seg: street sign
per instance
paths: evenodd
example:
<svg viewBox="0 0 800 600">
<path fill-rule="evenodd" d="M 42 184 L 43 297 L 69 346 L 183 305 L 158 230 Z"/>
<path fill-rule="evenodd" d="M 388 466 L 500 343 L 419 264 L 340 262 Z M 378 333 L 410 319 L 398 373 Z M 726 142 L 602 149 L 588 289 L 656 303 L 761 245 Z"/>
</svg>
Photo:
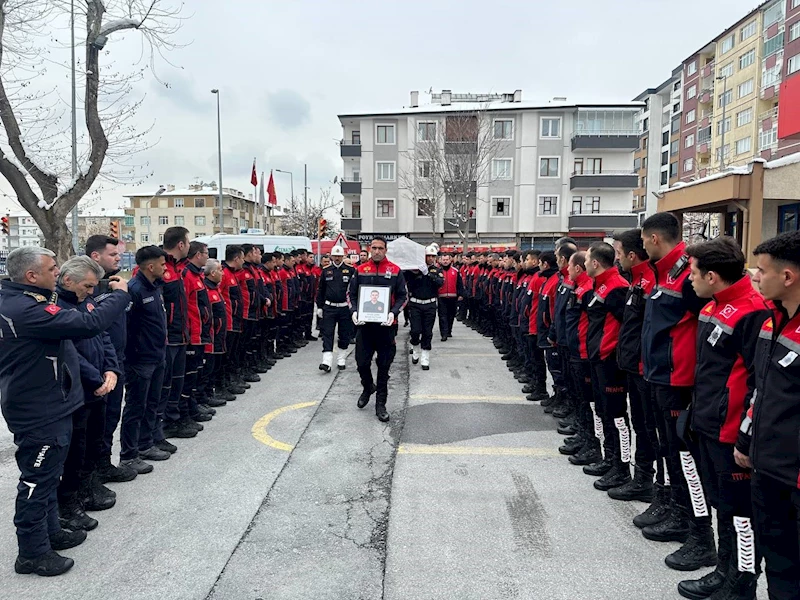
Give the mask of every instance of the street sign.
<svg viewBox="0 0 800 600">
<path fill-rule="evenodd" d="M 403 233 L 360 233 L 355 237 L 359 243 L 368 243 L 372 241 L 376 236 L 382 237 L 387 240 L 387 242 L 396 240 L 402 237 L 407 237 L 407 234 Z"/>
</svg>

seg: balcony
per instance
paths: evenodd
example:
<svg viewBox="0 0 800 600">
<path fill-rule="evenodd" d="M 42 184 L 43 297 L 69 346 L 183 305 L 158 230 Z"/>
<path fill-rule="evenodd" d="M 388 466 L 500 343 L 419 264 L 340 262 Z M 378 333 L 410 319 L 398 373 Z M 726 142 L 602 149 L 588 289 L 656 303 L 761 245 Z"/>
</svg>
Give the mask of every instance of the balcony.
<svg viewBox="0 0 800 600">
<path fill-rule="evenodd" d="M 711 61 L 704 66 L 701 70 L 701 78 L 707 78 L 713 76 L 715 71 L 715 62 Z"/>
<path fill-rule="evenodd" d="M 341 178 L 341 193 L 344 195 L 361 195 L 362 184 L 360 180 Z"/>
<path fill-rule="evenodd" d="M 618 230 L 625 230 L 637 227 L 638 223 L 638 216 L 629 212 L 619 211 L 605 211 L 596 213 L 571 213 L 568 219 L 569 231 L 597 231 L 608 232 Z"/>
<path fill-rule="evenodd" d="M 701 104 L 707 104 L 712 103 L 713 99 L 711 93 L 707 91 L 703 91 L 699 96 L 698 99 L 698 103 Z"/>
<path fill-rule="evenodd" d="M 583 189 L 633 189 L 638 187 L 638 177 L 635 172 L 626 170 L 620 171 L 604 170 L 598 173 L 573 173 L 570 179 L 570 190 Z"/>
<path fill-rule="evenodd" d="M 352 143 L 345 140 L 340 140 L 340 147 L 341 157 L 361 157 L 361 143 Z"/>
<path fill-rule="evenodd" d="M 444 233 L 454 233 L 459 231 L 459 224 L 455 218 L 444 217 Z M 476 219 L 472 218 L 467 222 L 468 231 L 475 233 L 476 231 Z"/>
<path fill-rule="evenodd" d="M 445 154 L 472 154 L 478 152 L 478 141 L 476 140 L 451 141 L 445 140 Z"/>
<path fill-rule="evenodd" d="M 599 130 L 597 131 L 582 131 L 574 134 L 571 141 L 571 147 L 572 151 L 581 150 L 596 150 L 600 149 L 633 151 L 639 148 L 639 142 L 640 135 L 638 131 L 632 130 Z"/>
<path fill-rule="evenodd" d="M 343 231 L 352 232 L 361 232 L 361 223 L 362 221 L 360 217 L 357 218 L 353 217 L 342 217 L 341 222 L 341 227 Z"/>
</svg>

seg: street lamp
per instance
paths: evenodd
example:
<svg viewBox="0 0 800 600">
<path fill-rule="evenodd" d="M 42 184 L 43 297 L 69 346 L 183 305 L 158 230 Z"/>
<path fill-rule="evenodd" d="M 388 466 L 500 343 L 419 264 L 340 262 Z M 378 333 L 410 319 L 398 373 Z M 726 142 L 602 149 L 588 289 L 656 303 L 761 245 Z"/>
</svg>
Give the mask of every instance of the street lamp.
<svg viewBox="0 0 800 600">
<path fill-rule="evenodd" d="M 167 189 L 161 185 L 156 192 L 151 198 L 147 200 L 146 209 L 148 241 L 152 244 L 151 227 L 151 222 L 149 212 L 150 205 L 153 199 L 163 194 Z"/>
<path fill-rule="evenodd" d="M 294 203 L 293 180 L 293 173 L 289 171 L 279 169 L 275 169 L 275 171 L 281 173 L 290 175 L 290 182 L 291 204 L 292 208 L 294 207 Z M 306 220 L 307 222 L 307 213 L 304 216 L 304 234 L 307 226 Z M 307 206 L 306 209 L 307 211 Z"/>
<path fill-rule="evenodd" d="M 223 204 L 222 168 L 221 139 L 221 129 L 219 89 L 212 89 L 210 92 L 216 96 L 217 116 L 218 150 L 218 170 L 219 182 L 218 186 L 219 198 L 219 230 L 220 234 L 224 233 L 224 229 L 223 225 L 224 221 Z"/>
<path fill-rule="evenodd" d="M 722 106 L 723 110 L 722 117 L 722 127 L 721 125 L 722 132 L 720 154 L 720 171 L 724 170 L 725 166 L 725 158 L 724 154 L 725 150 L 726 117 L 727 95 L 727 75 L 716 76 L 716 80 L 722 80 L 724 85 L 722 100 Z"/>
</svg>

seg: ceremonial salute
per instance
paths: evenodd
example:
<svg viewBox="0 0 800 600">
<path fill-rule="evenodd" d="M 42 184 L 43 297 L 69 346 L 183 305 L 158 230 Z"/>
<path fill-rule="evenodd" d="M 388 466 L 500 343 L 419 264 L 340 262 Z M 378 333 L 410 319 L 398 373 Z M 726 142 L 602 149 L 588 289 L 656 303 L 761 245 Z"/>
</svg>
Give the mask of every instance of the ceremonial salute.
<svg viewBox="0 0 800 600">
<path fill-rule="evenodd" d="M 333 352 L 334 330 L 338 328 L 338 348 L 337 365 L 340 370 L 346 369 L 345 354 L 353 334 L 353 327 L 347 300 L 348 287 L 356 272 L 355 268 L 344 264 L 344 249 L 337 245 L 331 249 L 332 264 L 323 269 L 319 284 L 316 298 L 317 312 L 318 319 L 321 323 L 321 333 L 323 340 L 323 355 L 319 369 L 326 372 L 330 372 L 333 359 Z"/>
<path fill-rule="evenodd" d="M 11 281 L 4 281 L 0 294 L 0 383 L 2 414 L 18 448 L 15 455 L 20 472 L 14 521 L 17 531 L 19 554 L 15 564 L 16 573 L 52 576 L 67 572 L 75 563 L 72 559 L 60 556 L 56 551 L 71 548 L 85 540 L 86 533 L 63 531 L 59 523 L 56 492 L 69 446 L 72 430 L 72 413 L 84 404 L 83 391 L 78 379 L 68 375 L 80 371 L 77 354 L 72 339 L 92 338 L 107 330 L 114 320 L 122 317 L 130 299 L 125 281 L 115 280 L 110 283 L 113 292 L 106 301 L 91 312 L 64 310 L 51 302 L 59 272 L 53 252 L 39 247 L 25 247 L 13 250 L 7 258 L 7 271 Z"/>
<path fill-rule="evenodd" d="M 385 238 L 377 237 L 372 240 L 370 260 L 358 266 L 355 277 L 351 280 L 348 292 L 348 300 L 353 321 L 357 327 L 356 340 L 356 360 L 362 384 L 363 390 L 357 402 L 358 408 L 364 408 L 369 402 L 371 394 L 377 392 L 376 401 L 376 415 L 381 422 L 389 421 L 389 415 L 386 409 L 388 390 L 389 370 L 396 353 L 397 318 L 406 303 L 407 295 L 404 277 L 399 267 L 386 259 L 387 244 Z M 382 323 L 367 323 L 359 319 L 359 288 L 366 285 L 369 289 L 385 288 L 389 291 L 390 305 L 387 320 Z M 372 357 L 376 355 L 377 371 L 377 387 L 373 379 L 371 368 Z"/>
<path fill-rule="evenodd" d="M 431 345 L 433 334 L 433 328 L 437 313 L 437 297 L 440 289 L 444 283 L 444 277 L 440 269 L 434 264 L 438 251 L 434 245 L 426 248 L 425 264 L 418 270 L 408 271 L 407 285 L 409 297 L 409 309 L 411 325 L 412 364 L 421 364 L 423 370 L 429 370 Z M 420 354 L 419 350 L 420 344 L 422 350 Z"/>
</svg>

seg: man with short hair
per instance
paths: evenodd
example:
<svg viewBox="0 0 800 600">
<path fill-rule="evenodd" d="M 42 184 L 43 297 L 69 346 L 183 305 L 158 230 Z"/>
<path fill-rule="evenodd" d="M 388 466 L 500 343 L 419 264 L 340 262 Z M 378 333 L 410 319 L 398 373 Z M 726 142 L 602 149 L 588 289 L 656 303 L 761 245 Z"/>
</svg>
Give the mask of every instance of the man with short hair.
<svg viewBox="0 0 800 600">
<path fill-rule="evenodd" d="M 228 245 L 225 252 L 225 260 L 222 264 L 223 268 L 223 277 L 218 287 L 225 303 L 227 328 L 226 335 L 226 352 L 224 356 L 223 373 L 226 389 L 233 394 L 239 395 L 244 393 L 246 389 L 244 380 L 242 379 L 236 359 L 242 330 L 242 317 L 243 311 L 241 291 L 237 278 L 237 273 L 242 267 L 244 263 L 244 254 L 240 245 Z"/>
<path fill-rule="evenodd" d="M 317 313 L 318 322 L 321 322 L 321 333 L 323 341 L 322 360 L 318 368 L 328 373 L 332 367 L 333 355 L 334 330 L 338 328 L 338 349 L 337 366 L 339 370 L 344 370 L 346 366 L 346 351 L 353 335 L 353 327 L 347 300 L 347 293 L 350 281 L 355 275 L 356 269 L 344 264 L 344 249 L 337 245 L 331 249 L 332 264 L 323 269 L 316 297 Z"/>
<path fill-rule="evenodd" d="M 565 388 L 564 377 L 557 347 L 551 345 L 548 340 L 549 331 L 552 325 L 555 307 L 556 292 L 560 280 L 555 252 L 546 251 L 539 254 L 539 270 L 538 274 L 542 282 L 538 290 L 539 297 L 536 314 L 531 313 L 531 318 L 536 320 L 536 335 L 532 341 L 544 358 L 544 365 L 550 372 L 553 379 L 553 388 L 556 390 Z M 546 371 L 540 367 L 540 376 L 533 381 L 527 392 L 527 399 L 534 401 L 544 401 L 550 399 L 546 386 Z M 567 429 L 575 428 L 568 425 Z"/>
<path fill-rule="evenodd" d="M 575 378 L 576 373 L 571 367 L 571 355 L 568 343 L 568 330 L 566 322 L 566 310 L 575 286 L 569 275 L 569 260 L 578 249 L 575 245 L 567 243 L 559 247 L 556 253 L 556 265 L 559 270 L 559 281 L 556 287 L 553 305 L 553 314 L 550 330 L 547 334 L 547 340 L 557 351 L 561 364 L 561 370 L 564 375 L 564 387 L 555 386 L 553 396 L 541 401 L 545 413 L 552 413 L 557 409 L 563 409 L 577 415 L 578 405 L 580 397 Z M 559 448 L 560 453 L 570 455 L 575 454 L 583 447 L 585 442 L 579 423 L 576 418 L 577 435 L 566 439 L 564 445 Z M 591 429 L 588 434 L 592 436 Z"/>
<path fill-rule="evenodd" d="M 208 259 L 208 247 L 204 243 L 192 241 L 187 256 L 187 264 L 182 276 L 187 302 L 187 311 L 190 337 L 186 353 L 186 367 L 184 384 L 181 396 L 181 417 L 198 422 L 210 421 L 214 413 L 205 403 L 205 398 L 200 386 L 204 361 L 205 346 L 212 343 L 212 317 L 208 291 L 205 285 L 203 269 Z"/>
<path fill-rule="evenodd" d="M 440 334 L 443 342 L 452 336 L 452 330 L 458 308 L 458 303 L 463 301 L 464 290 L 463 279 L 457 267 L 452 264 L 452 253 L 441 253 L 440 258 L 440 264 L 444 282 L 439 290 L 438 314 Z"/>
<path fill-rule="evenodd" d="M 199 386 L 210 407 L 226 406 L 228 400 L 235 397 L 225 389 L 222 374 L 223 359 L 226 349 L 227 317 L 224 299 L 218 287 L 224 277 L 221 263 L 215 259 L 208 259 L 203 269 L 204 277 L 204 284 L 206 288 L 210 307 L 211 321 L 210 331 L 212 342 L 204 347 L 205 363 L 200 374 L 201 378 Z"/>
<path fill-rule="evenodd" d="M 416 365 L 420 362 L 422 370 L 429 370 L 431 345 L 433 334 L 433 328 L 437 313 L 437 300 L 439 289 L 444 284 L 444 278 L 439 268 L 434 264 L 438 251 L 435 246 L 431 245 L 425 249 L 425 264 L 416 269 L 409 270 L 405 276 L 409 302 L 407 306 L 411 323 L 411 330 L 410 341 L 412 348 L 412 363 Z"/>
</svg>

